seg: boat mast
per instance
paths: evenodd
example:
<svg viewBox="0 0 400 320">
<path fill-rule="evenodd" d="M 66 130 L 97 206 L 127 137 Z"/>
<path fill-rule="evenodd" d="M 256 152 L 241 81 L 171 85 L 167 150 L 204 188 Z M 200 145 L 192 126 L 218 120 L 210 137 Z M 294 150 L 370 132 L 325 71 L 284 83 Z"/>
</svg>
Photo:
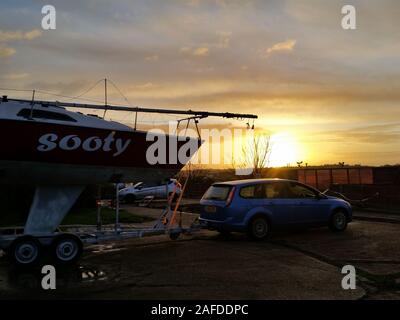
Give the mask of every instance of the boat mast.
<svg viewBox="0 0 400 320">
<path fill-rule="evenodd" d="M 32 99 L 31 104 L 30 115 L 29 119 L 32 119 L 33 117 L 33 111 L 35 95 L 35 90 L 33 90 L 32 93 Z"/>
<path fill-rule="evenodd" d="M 105 77 L 104 82 L 104 91 L 105 107 L 103 117 L 104 120 L 106 114 L 107 108 L 107 80 Z"/>
</svg>

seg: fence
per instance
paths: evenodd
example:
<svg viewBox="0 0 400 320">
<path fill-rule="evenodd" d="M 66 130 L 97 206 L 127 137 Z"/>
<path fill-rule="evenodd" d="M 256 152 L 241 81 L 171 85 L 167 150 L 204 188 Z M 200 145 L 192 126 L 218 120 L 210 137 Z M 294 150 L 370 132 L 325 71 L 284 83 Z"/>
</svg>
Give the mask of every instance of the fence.
<svg viewBox="0 0 400 320">
<path fill-rule="evenodd" d="M 297 171 L 298 177 L 298 181 L 313 186 L 319 190 L 323 190 L 328 188 L 332 185 L 369 185 L 374 183 L 374 175 L 373 168 L 369 167 L 362 167 L 358 168 L 320 168 L 300 169 Z"/>
</svg>

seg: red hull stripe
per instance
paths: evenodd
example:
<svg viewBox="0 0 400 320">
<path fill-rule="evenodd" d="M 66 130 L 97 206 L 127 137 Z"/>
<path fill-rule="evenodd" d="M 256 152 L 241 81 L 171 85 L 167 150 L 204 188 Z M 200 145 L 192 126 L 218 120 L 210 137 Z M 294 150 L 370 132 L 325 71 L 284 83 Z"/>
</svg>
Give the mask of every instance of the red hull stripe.
<svg viewBox="0 0 400 320">
<path fill-rule="evenodd" d="M 0 121 L 0 160 L 23 161 L 85 165 L 121 167 L 139 167 L 143 168 L 152 167 L 146 159 L 146 149 L 155 142 L 146 140 L 146 132 L 115 131 L 108 129 L 104 129 L 84 127 L 30 121 L 4 120 Z M 180 169 L 183 165 L 179 164 L 155 164 L 160 168 Z M 186 142 L 178 142 L 179 147 Z M 167 140 L 167 151 L 168 149 L 168 137 Z"/>
</svg>

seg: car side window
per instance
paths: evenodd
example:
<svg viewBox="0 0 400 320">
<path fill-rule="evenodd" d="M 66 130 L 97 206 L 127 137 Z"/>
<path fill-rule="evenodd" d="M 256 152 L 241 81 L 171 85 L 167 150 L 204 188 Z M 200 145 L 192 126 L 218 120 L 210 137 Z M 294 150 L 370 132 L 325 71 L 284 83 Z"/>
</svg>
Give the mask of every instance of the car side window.
<svg viewBox="0 0 400 320">
<path fill-rule="evenodd" d="M 264 198 L 263 191 L 263 185 L 261 184 L 254 184 L 256 185 L 252 185 L 246 186 L 241 188 L 239 194 L 242 198 L 251 199 L 259 199 Z"/>
<path fill-rule="evenodd" d="M 306 187 L 299 184 L 293 183 L 289 185 L 289 193 L 291 198 L 317 198 L 317 197 L 316 193 L 312 190 Z"/>
<path fill-rule="evenodd" d="M 271 183 L 265 184 L 264 188 L 265 194 L 265 198 L 271 199 L 286 198 L 287 198 L 287 187 L 285 183 L 284 183 L 274 182 L 276 183 Z"/>
</svg>

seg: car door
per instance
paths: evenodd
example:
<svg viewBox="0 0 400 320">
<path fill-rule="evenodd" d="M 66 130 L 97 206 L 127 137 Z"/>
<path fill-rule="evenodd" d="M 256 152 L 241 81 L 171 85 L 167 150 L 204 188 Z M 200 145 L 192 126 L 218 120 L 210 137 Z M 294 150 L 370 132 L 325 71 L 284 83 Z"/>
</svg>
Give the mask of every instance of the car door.
<svg viewBox="0 0 400 320">
<path fill-rule="evenodd" d="M 249 211 L 255 208 L 260 207 L 262 208 L 264 206 L 263 191 L 263 184 L 258 183 L 258 184 L 247 185 L 240 188 L 239 194 L 240 198 L 247 200 L 239 202 L 239 206 L 240 204 L 241 206 L 246 209 L 242 212 Z"/>
<path fill-rule="evenodd" d="M 265 183 L 250 185 L 241 188 L 239 196 L 248 200 L 246 202 L 249 210 L 259 207 L 261 207 L 270 213 L 270 217 L 273 225 L 288 225 L 293 223 L 293 200 L 287 197 L 287 185 L 283 182 L 271 182 L 269 183 Z"/>
<path fill-rule="evenodd" d="M 271 211 L 273 216 L 272 219 L 273 219 L 272 223 L 276 225 L 290 225 L 294 223 L 293 206 L 295 200 L 288 197 L 288 182 L 276 182 L 271 182 L 264 184 L 264 205 L 267 209 Z"/>
<path fill-rule="evenodd" d="M 317 191 L 302 184 L 293 182 L 289 184 L 289 189 L 288 189 L 290 198 L 294 200 L 293 206 L 294 222 L 297 224 L 313 224 L 323 222 L 326 216 L 325 211 L 328 210 L 328 205 L 324 199 L 318 196 L 318 192 Z"/>
<path fill-rule="evenodd" d="M 168 191 L 171 187 L 171 181 L 167 182 L 169 183 L 164 183 L 157 186 L 156 194 L 158 198 L 167 198 Z"/>
<path fill-rule="evenodd" d="M 141 198 L 145 197 L 148 189 L 148 187 L 145 183 L 141 183 L 140 185 L 135 186 L 135 196 L 140 199 Z"/>
<path fill-rule="evenodd" d="M 144 196 L 153 196 L 155 199 L 157 196 L 157 194 L 159 186 L 158 186 L 154 183 L 149 185 L 148 185 L 146 189 L 145 188 Z"/>
</svg>

